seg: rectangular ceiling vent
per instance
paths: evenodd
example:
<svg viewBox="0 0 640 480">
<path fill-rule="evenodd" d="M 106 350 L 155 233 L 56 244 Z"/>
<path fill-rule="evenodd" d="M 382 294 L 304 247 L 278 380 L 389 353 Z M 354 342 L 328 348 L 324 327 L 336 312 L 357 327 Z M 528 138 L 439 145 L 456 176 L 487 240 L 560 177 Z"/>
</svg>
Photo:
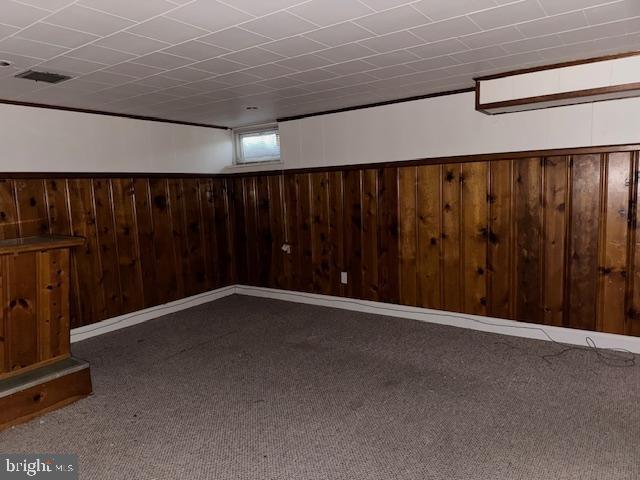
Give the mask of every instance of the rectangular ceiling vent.
<svg viewBox="0 0 640 480">
<path fill-rule="evenodd" d="M 476 109 L 486 114 L 496 114 L 514 112 L 640 96 L 640 54 L 635 52 L 630 54 L 623 54 L 528 69 L 483 77 L 476 79 Z"/>
<path fill-rule="evenodd" d="M 70 76 L 54 73 L 48 72 L 44 72 L 32 70 L 28 70 L 15 76 L 17 78 L 32 80 L 37 82 L 41 82 L 54 84 L 62 82 L 70 79 Z"/>
</svg>

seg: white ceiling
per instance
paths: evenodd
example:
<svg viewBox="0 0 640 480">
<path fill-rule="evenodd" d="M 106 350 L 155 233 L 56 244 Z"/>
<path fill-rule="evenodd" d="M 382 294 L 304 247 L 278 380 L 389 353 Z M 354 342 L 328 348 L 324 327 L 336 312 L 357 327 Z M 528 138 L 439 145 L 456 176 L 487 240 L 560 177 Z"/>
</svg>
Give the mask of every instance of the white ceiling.
<svg viewBox="0 0 640 480">
<path fill-rule="evenodd" d="M 640 0 L 273 0 L 0 0 L 0 58 L 13 62 L 11 67 L 0 69 L 0 98 L 235 127 L 286 117 L 473 86 L 473 76 L 640 48 Z M 76 78 L 55 86 L 12 77 L 25 69 L 32 68 L 70 74 Z M 257 106 L 259 110 L 246 110 L 246 106 Z"/>
</svg>

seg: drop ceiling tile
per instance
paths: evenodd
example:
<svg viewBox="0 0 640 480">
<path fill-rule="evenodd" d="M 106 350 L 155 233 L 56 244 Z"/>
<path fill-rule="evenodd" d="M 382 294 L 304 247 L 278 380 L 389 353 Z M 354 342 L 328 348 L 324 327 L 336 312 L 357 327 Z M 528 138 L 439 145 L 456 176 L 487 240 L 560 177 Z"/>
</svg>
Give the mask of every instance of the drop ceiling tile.
<svg viewBox="0 0 640 480">
<path fill-rule="evenodd" d="M 513 54 L 529 52 L 544 49 L 563 44 L 562 39 L 557 35 L 551 35 L 547 36 L 521 40 L 503 44 L 502 47 L 508 52 Z"/>
<path fill-rule="evenodd" d="M 362 0 L 362 2 L 374 9 L 378 11 L 385 10 L 402 5 L 403 5 L 409 2 L 406 0 Z"/>
<path fill-rule="evenodd" d="M 230 50 L 239 50 L 271 41 L 269 38 L 237 27 L 233 27 L 206 36 L 199 39 L 199 41 L 218 46 Z"/>
<path fill-rule="evenodd" d="M 20 28 L 11 26 L 9 25 L 1 24 L 0 22 L 0 39 L 4 38 L 17 32 L 21 29 Z"/>
<path fill-rule="evenodd" d="M 421 59 L 416 55 L 412 53 L 405 50 L 401 50 L 393 52 L 385 53 L 365 58 L 367 62 L 377 66 L 378 67 L 386 67 L 414 61 Z"/>
<path fill-rule="evenodd" d="M 49 59 L 62 54 L 69 49 L 52 45 L 14 37 L 10 37 L 0 42 L 0 52 L 7 52 L 30 57 L 45 59 Z"/>
<path fill-rule="evenodd" d="M 364 40 L 358 43 L 379 53 L 383 53 L 419 45 L 424 43 L 424 41 L 416 36 L 406 31 L 401 31 Z"/>
<path fill-rule="evenodd" d="M 130 33 L 128 32 L 120 32 L 101 39 L 95 42 L 95 44 L 101 46 L 137 55 L 142 55 L 165 48 L 170 45 L 168 43 L 162 42 Z"/>
<path fill-rule="evenodd" d="M 297 96 L 305 94 L 311 92 L 303 88 L 294 86 L 295 87 L 291 87 L 279 89 L 273 93 L 280 97 L 284 98 Z"/>
<path fill-rule="evenodd" d="M 537 37 L 580 28 L 588 26 L 587 19 L 582 11 L 578 11 L 544 18 L 524 23 L 518 25 L 518 29 L 527 37 Z"/>
<path fill-rule="evenodd" d="M 39 22 L 19 32 L 16 36 L 20 38 L 26 38 L 32 40 L 38 41 L 69 48 L 74 48 L 83 45 L 99 38 L 98 36 L 62 27 L 51 25 L 45 23 Z"/>
<path fill-rule="evenodd" d="M 131 81 L 136 79 L 136 77 L 109 72 L 103 70 L 87 74 L 80 77 L 83 80 L 102 83 L 108 85 L 118 85 L 123 83 L 127 83 Z"/>
<path fill-rule="evenodd" d="M 302 83 L 295 79 L 288 77 L 281 77 L 277 78 L 268 80 L 260 81 L 259 84 L 267 86 L 273 88 L 286 88 L 300 85 Z"/>
<path fill-rule="evenodd" d="M 253 47 L 248 49 L 224 55 L 222 59 L 240 63 L 251 67 L 263 65 L 267 63 L 271 63 L 285 58 L 282 56 L 259 47 Z"/>
<path fill-rule="evenodd" d="M 359 25 L 378 34 L 384 34 L 396 31 L 410 28 L 430 23 L 429 19 L 410 6 L 403 6 L 389 10 L 373 14 L 359 19 L 354 22 Z"/>
<path fill-rule="evenodd" d="M 213 91 L 228 87 L 229 85 L 219 81 L 213 78 L 206 79 L 197 81 L 187 84 L 187 87 L 197 89 L 203 91 Z"/>
<path fill-rule="evenodd" d="M 202 70 L 216 74 L 220 74 L 219 75 L 246 68 L 246 66 L 242 64 L 228 60 L 220 58 L 216 58 L 196 63 L 192 66 L 197 69 Z"/>
<path fill-rule="evenodd" d="M 168 43 L 180 43 L 207 34 L 207 31 L 190 25 L 161 16 L 137 25 L 128 29 L 129 32 L 137 34 Z"/>
<path fill-rule="evenodd" d="M 314 24 L 288 13 L 283 11 L 268 15 L 243 24 L 243 28 L 252 32 L 269 37 L 273 39 L 280 39 L 309 31 L 317 28 Z"/>
<path fill-rule="evenodd" d="M 453 1 L 431 0 L 422 0 L 412 5 L 431 19 L 437 21 L 464 15 L 481 10 L 495 7 L 496 3 L 492 0 L 457 0 Z"/>
<path fill-rule="evenodd" d="M 194 68 L 186 67 L 179 68 L 164 72 L 162 75 L 169 78 L 181 80 L 187 82 L 193 82 L 203 80 L 212 76 L 210 72 L 199 70 Z"/>
<path fill-rule="evenodd" d="M 201 94 L 202 90 L 182 85 L 172 87 L 162 90 L 161 93 L 167 95 L 175 97 L 184 97 L 196 95 Z"/>
<path fill-rule="evenodd" d="M 335 25 L 315 30 L 306 34 L 305 37 L 320 42 L 329 46 L 336 46 L 372 37 L 373 33 L 351 22 L 346 22 Z"/>
<path fill-rule="evenodd" d="M 187 4 L 167 14 L 168 17 L 212 31 L 217 31 L 251 19 L 253 16 L 214 0 L 196 0 L 195 2 Z"/>
<path fill-rule="evenodd" d="M 325 70 L 332 72 L 338 75 L 348 75 L 365 71 L 371 70 L 376 68 L 375 66 L 364 61 L 360 60 L 353 60 L 351 61 L 345 62 L 325 67 Z"/>
<path fill-rule="evenodd" d="M 332 61 L 333 62 L 342 62 L 376 54 L 378 52 L 356 43 L 351 43 L 318 52 L 317 55 Z"/>
<path fill-rule="evenodd" d="M 131 76 L 140 78 L 161 73 L 165 70 L 153 67 L 139 64 L 131 62 L 125 62 L 105 69 L 105 71 L 113 73 L 117 73 Z"/>
<path fill-rule="evenodd" d="M 421 71 L 427 71 L 442 68 L 453 66 L 459 64 L 459 62 L 450 56 L 446 55 L 444 56 L 436 57 L 420 60 L 414 62 L 408 63 L 406 65 L 416 70 Z"/>
<path fill-rule="evenodd" d="M 466 17 L 457 18 L 446 20 L 412 29 L 411 32 L 428 42 L 433 42 L 468 35 L 479 31 L 479 27 Z"/>
<path fill-rule="evenodd" d="M 313 69 L 323 67 L 334 62 L 331 61 L 313 54 L 301 55 L 303 56 L 294 57 L 284 60 L 277 62 L 277 64 L 290 68 L 301 71 Z"/>
<path fill-rule="evenodd" d="M 166 12 L 177 6 L 165 0 L 137 0 L 133 1 L 129 0 L 79 0 L 78 5 L 86 6 L 135 21 L 143 21 L 149 18 Z"/>
<path fill-rule="evenodd" d="M 483 29 L 491 29 L 511 24 L 533 20 L 545 16 L 545 12 L 541 7 L 537 0 L 524 0 L 517 3 L 509 4 L 469 15 L 472 20 Z"/>
<path fill-rule="evenodd" d="M 60 9 L 70 4 L 75 2 L 77 0 L 18 0 L 20 3 L 40 8 L 51 11 L 55 11 Z"/>
<path fill-rule="evenodd" d="M 417 55 L 422 58 L 430 58 L 449 54 L 468 50 L 468 47 L 458 40 L 456 39 L 450 39 L 436 42 L 426 45 L 419 46 L 407 49 L 408 51 Z"/>
<path fill-rule="evenodd" d="M 416 71 L 405 65 L 394 65 L 367 72 L 377 78 L 382 79 L 391 78 L 414 73 Z"/>
<path fill-rule="evenodd" d="M 310 0 L 310 1 L 289 9 L 290 12 L 320 26 L 326 26 L 360 17 L 374 12 L 374 10 L 355 0 Z"/>
<path fill-rule="evenodd" d="M 475 61 L 489 59 L 507 55 L 507 53 L 502 47 L 498 46 L 490 46 L 477 49 L 471 50 L 463 52 L 457 53 L 452 54 L 451 57 L 457 60 L 461 63 L 471 63 Z"/>
<path fill-rule="evenodd" d="M 0 0 L 1 23 L 16 27 L 24 28 L 52 13 L 49 11 L 9 0 Z"/>
<path fill-rule="evenodd" d="M 537 52 L 527 52 L 518 54 L 505 56 L 500 58 L 495 58 L 491 61 L 496 67 L 501 68 L 507 68 L 511 69 L 515 66 L 519 66 L 535 62 L 539 62 L 543 60 L 543 57 Z"/>
<path fill-rule="evenodd" d="M 162 75 L 156 75 L 144 78 L 143 78 L 133 83 L 140 85 L 145 85 L 151 87 L 155 87 L 161 89 L 176 87 L 183 84 L 185 81 L 170 78 Z"/>
<path fill-rule="evenodd" d="M 260 78 L 261 79 L 265 79 L 274 78 L 280 76 L 286 75 L 290 73 L 295 72 L 295 70 L 279 65 L 275 64 L 269 64 L 251 68 L 243 71 L 243 73 L 249 74 Z"/>
<path fill-rule="evenodd" d="M 135 57 L 134 55 L 92 44 L 70 51 L 68 56 L 85 60 L 97 62 L 110 65 L 127 61 Z"/>
<path fill-rule="evenodd" d="M 377 79 L 370 74 L 362 72 L 364 73 L 357 73 L 336 78 L 332 81 L 334 81 L 342 86 L 348 86 L 357 84 L 366 83 Z"/>
<path fill-rule="evenodd" d="M 47 18 L 46 22 L 51 24 L 74 29 L 101 36 L 109 35 L 115 32 L 131 26 L 133 22 L 119 17 L 73 4 Z"/>
<path fill-rule="evenodd" d="M 337 75 L 327 70 L 323 69 L 315 69 L 288 75 L 289 77 L 302 82 L 314 82 L 321 81 L 336 77 Z"/>
<path fill-rule="evenodd" d="M 155 52 L 144 56 L 136 58 L 134 62 L 144 65 L 165 69 L 172 69 L 184 66 L 194 62 L 190 59 L 189 59 L 161 52 Z"/>
<path fill-rule="evenodd" d="M 62 91 L 73 92 L 79 94 L 83 94 L 95 92 L 108 88 L 108 86 L 102 83 L 87 81 L 83 79 L 79 79 L 75 78 L 75 79 L 68 80 L 56 85 L 51 86 L 50 89 L 55 89 L 55 91 Z"/>
<path fill-rule="evenodd" d="M 596 25 L 601 23 L 610 22 L 632 17 L 640 16 L 640 1 L 636 0 L 626 0 L 609 4 L 593 8 L 586 9 L 585 13 L 588 20 L 591 25 Z"/>
<path fill-rule="evenodd" d="M 275 88 L 265 85 L 261 82 L 256 84 L 249 84 L 237 86 L 228 89 L 229 92 L 236 94 L 240 96 L 245 96 L 254 95 L 259 93 L 270 92 Z M 270 82 L 268 80 L 264 82 Z"/>
<path fill-rule="evenodd" d="M 227 86 L 232 86 L 250 83 L 252 83 L 262 79 L 257 76 L 246 72 L 248 71 L 238 71 L 223 75 L 217 76 L 213 79 L 217 82 L 223 83 Z"/>
<path fill-rule="evenodd" d="M 328 48 L 323 44 L 302 36 L 295 36 L 263 45 L 262 48 L 281 55 L 290 57 L 310 53 Z"/>
<path fill-rule="evenodd" d="M 585 8 L 606 3 L 611 0 L 539 0 L 543 8 L 544 8 L 548 15 L 556 15 L 556 14 Z"/>
<path fill-rule="evenodd" d="M 516 41 L 524 38 L 523 34 L 514 26 L 508 26 L 506 27 L 502 27 L 492 30 L 484 31 L 462 37 L 460 39 L 464 44 L 471 48 L 478 48 Z"/>
<path fill-rule="evenodd" d="M 261 16 L 275 11 L 294 6 L 295 5 L 301 3 L 301 0 L 270 0 L 266 1 L 246 0 L 225 0 L 225 3 L 240 10 L 256 16 Z"/>
<path fill-rule="evenodd" d="M 195 61 L 200 61 L 216 57 L 229 52 L 229 50 L 202 42 L 196 40 L 192 40 L 163 50 L 163 52 L 191 59 Z"/>
<path fill-rule="evenodd" d="M 624 32 L 624 25 L 621 25 L 622 22 L 613 22 L 606 24 L 598 25 L 561 33 L 560 37 L 564 43 L 569 44 L 616 36 Z M 552 46 L 560 46 L 558 43 Z"/>
<path fill-rule="evenodd" d="M 76 75 L 90 73 L 97 70 L 103 69 L 106 66 L 103 64 L 77 59 L 65 56 L 61 56 L 38 65 L 42 69 L 47 69 L 49 68 L 64 73 L 68 73 Z"/>
</svg>

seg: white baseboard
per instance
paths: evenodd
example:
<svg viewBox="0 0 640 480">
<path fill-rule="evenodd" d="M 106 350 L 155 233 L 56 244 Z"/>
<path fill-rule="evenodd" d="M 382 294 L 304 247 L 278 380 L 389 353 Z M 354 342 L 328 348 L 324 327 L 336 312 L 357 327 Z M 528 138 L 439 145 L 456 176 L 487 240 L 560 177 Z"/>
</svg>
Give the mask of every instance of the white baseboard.
<svg viewBox="0 0 640 480">
<path fill-rule="evenodd" d="M 640 337 L 636 337 L 551 326 L 466 314 L 461 314 L 424 308 L 316 294 L 241 285 L 237 285 L 234 293 L 329 307 L 374 314 L 411 319 L 426 322 L 506 335 L 584 346 L 588 346 L 588 339 L 592 340 L 598 348 L 620 349 L 635 353 L 640 353 Z"/>
<path fill-rule="evenodd" d="M 72 343 L 105 333 L 113 331 L 148 321 L 155 318 L 209 302 L 235 293 L 236 286 L 232 285 L 182 299 L 115 317 L 89 325 L 72 329 L 71 332 L 71 341 Z"/>
<path fill-rule="evenodd" d="M 390 316 L 493 333 L 583 346 L 587 346 L 590 338 L 598 348 L 621 349 L 640 354 L 640 337 L 636 337 L 527 323 L 467 314 L 462 314 L 430 309 L 324 295 L 243 285 L 232 285 L 176 301 L 127 314 L 71 330 L 71 342 L 75 342 L 137 324 L 165 315 L 215 300 L 235 293 L 239 294 L 342 309 L 366 313 Z"/>
</svg>

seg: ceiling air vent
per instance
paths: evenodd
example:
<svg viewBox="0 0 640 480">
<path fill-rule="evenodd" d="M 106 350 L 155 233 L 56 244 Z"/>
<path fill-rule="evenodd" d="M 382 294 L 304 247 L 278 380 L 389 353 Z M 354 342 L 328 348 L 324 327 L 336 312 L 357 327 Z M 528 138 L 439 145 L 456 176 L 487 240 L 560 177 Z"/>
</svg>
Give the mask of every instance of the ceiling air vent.
<svg viewBox="0 0 640 480">
<path fill-rule="evenodd" d="M 54 73 L 47 72 L 43 72 L 31 70 L 28 70 L 15 76 L 17 78 L 21 78 L 31 80 L 38 82 L 42 82 L 54 84 L 62 82 L 70 79 L 70 76 Z"/>
</svg>

